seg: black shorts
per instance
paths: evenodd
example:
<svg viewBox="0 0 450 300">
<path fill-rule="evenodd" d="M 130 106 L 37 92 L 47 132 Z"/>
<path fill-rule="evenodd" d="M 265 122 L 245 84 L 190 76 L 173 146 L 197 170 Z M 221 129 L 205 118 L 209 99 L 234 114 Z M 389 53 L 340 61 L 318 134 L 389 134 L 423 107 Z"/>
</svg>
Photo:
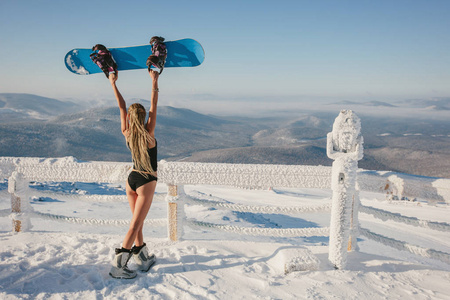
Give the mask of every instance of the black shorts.
<svg viewBox="0 0 450 300">
<path fill-rule="evenodd" d="M 136 171 L 133 171 L 129 174 L 128 179 L 128 183 L 132 190 L 135 191 L 141 186 L 145 184 L 153 181 L 157 181 L 157 177 L 153 176 L 149 174 L 144 174 L 148 177 L 147 178 L 143 175 Z"/>
</svg>

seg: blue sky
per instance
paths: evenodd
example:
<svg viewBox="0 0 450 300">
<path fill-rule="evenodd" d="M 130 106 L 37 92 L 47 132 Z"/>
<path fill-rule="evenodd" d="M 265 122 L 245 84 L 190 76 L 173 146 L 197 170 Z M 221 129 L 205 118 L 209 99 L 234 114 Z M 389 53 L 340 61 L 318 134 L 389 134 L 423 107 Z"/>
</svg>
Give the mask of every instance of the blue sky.
<svg viewBox="0 0 450 300">
<path fill-rule="evenodd" d="M 410 98 L 445 97 L 450 96 L 450 0 L 413 1 L 393 0 L 387 1 L 281 1 L 87 1 L 0 0 L 0 92 L 30 93 L 56 98 L 95 99 L 112 98 L 109 84 L 104 75 L 78 76 L 66 70 L 63 60 L 66 53 L 73 48 L 89 48 L 98 42 L 112 47 L 146 44 L 152 35 L 163 35 L 168 40 L 190 37 L 199 41 L 205 49 L 206 61 L 198 68 L 167 69 L 161 76 L 161 94 L 171 99 L 231 99 L 284 98 L 289 99 L 394 100 Z M 149 98 L 149 80 L 145 70 L 121 72 L 119 86 L 126 98 Z"/>
</svg>

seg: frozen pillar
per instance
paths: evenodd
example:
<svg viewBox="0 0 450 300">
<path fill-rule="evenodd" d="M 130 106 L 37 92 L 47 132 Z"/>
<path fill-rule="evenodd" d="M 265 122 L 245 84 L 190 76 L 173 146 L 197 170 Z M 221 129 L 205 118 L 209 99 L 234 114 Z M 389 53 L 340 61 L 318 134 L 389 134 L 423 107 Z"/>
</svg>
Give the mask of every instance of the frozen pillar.
<svg viewBox="0 0 450 300">
<path fill-rule="evenodd" d="M 358 215 L 360 202 L 358 182 L 356 182 L 356 188 L 352 201 L 351 215 L 350 226 L 350 237 L 349 237 L 347 250 L 349 251 L 353 251 L 354 250 L 358 251 L 359 249 L 357 242 L 357 238 L 359 234 L 359 224 Z"/>
<path fill-rule="evenodd" d="M 360 119 L 350 110 L 342 110 L 334 122 L 332 132 L 328 133 L 327 138 L 327 153 L 328 157 L 334 160 L 332 167 L 332 176 L 331 185 L 333 193 L 332 200 L 332 207 L 330 225 L 329 259 L 336 269 L 341 269 L 345 267 L 347 260 L 347 250 L 356 248 L 356 237 L 358 225 L 357 213 L 359 204 L 359 195 L 356 189 L 356 174 L 358 166 L 358 160 L 362 159 L 363 155 L 363 139 L 360 133 L 361 129 Z"/>
</svg>

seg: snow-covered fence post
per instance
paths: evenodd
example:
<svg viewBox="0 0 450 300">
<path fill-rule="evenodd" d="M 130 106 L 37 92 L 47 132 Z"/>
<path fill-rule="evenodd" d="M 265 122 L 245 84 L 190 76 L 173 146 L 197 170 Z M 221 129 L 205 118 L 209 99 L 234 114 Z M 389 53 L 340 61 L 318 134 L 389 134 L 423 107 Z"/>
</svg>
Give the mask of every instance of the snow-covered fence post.
<svg viewBox="0 0 450 300">
<path fill-rule="evenodd" d="M 30 210 L 28 202 L 28 182 L 24 180 L 23 175 L 15 171 L 14 171 L 8 180 L 8 191 L 11 196 L 11 210 L 12 228 L 13 232 L 20 232 L 29 229 L 31 226 L 28 214 L 29 209 Z"/>
<path fill-rule="evenodd" d="M 356 175 L 358 162 L 363 156 L 363 139 L 360 133 L 361 128 L 360 119 L 350 110 L 342 110 L 334 122 L 332 132 L 328 133 L 327 138 L 327 154 L 329 158 L 333 159 L 331 184 L 333 192 L 331 217 L 330 224 L 329 259 L 337 269 L 341 269 L 345 267 L 347 258 L 347 252 L 348 248 L 356 247 L 356 235 L 358 228 L 358 223 L 357 211 L 359 204 L 359 195 L 356 190 Z M 350 230 L 352 233 L 352 238 L 350 238 Z"/>
<path fill-rule="evenodd" d="M 11 204 L 12 222 L 12 231 L 15 232 L 20 232 L 21 230 L 21 221 L 15 218 L 16 214 L 21 213 L 21 199 L 16 193 L 16 183 L 17 172 L 15 172 L 16 174 L 14 174 L 9 178 L 8 183 L 8 192 L 10 193 L 11 199 Z"/>
<path fill-rule="evenodd" d="M 171 241 L 176 241 L 180 240 L 183 234 L 183 218 L 184 214 L 183 209 L 183 204 L 179 202 L 181 202 L 184 194 L 184 190 L 183 186 L 180 186 L 167 184 L 168 190 L 166 200 L 168 203 L 168 236 Z"/>
</svg>

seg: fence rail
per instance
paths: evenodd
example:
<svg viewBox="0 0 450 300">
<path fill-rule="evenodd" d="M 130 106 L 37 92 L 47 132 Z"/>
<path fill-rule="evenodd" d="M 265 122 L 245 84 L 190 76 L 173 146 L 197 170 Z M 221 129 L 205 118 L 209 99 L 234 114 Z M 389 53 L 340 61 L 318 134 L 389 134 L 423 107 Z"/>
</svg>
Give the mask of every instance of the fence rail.
<svg viewBox="0 0 450 300">
<path fill-rule="evenodd" d="M 71 217 L 60 215 L 58 215 L 33 211 L 31 215 L 41 218 L 56 221 L 61 221 L 71 223 L 81 224 L 85 225 L 106 226 L 128 226 L 131 220 L 125 219 L 101 219 L 91 218 Z M 144 224 L 157 227 L 160 226 L 167 226 L 167 219 L 145 219 Z"/>
<path fill-rule="evenodd" d="M 163 183 L 174 185 L 220 185 L 244 188 L 264 189 L 272 187 L 331 189 L 331 167 L 324 166 L 231 164 L 172 162 L 161 161 L 158 165 L 158 180 Z M 112 183 L 123 183 L 132 167 L 132 163 L 112 162 L 80 162 L 72 157 L 54 159 L 48 158 L 30 158 L 0 157 L 0 178 L 9 178 L 14 171 L 21 173 L 29 181 L 107 182 Z M 392 172 L 372 171 L 359 169 L 358 174 L 358 184 L 359 190 L 395 195 L 400 199 L 404 197 L 417 198 L 433 202 L 440 201 L 450 204 L 450 179 L 416 176 Z"/>
<path fill-rule="evenodd" d="M 244 205 L 230 203 L 226 203 L 195 198 L 196 197 L 188 197 L 186 200 L 187 203 L 203 205 L 204 206 L 216 208 L 227 209 L 239 212 L 261 213 L 270 214 L 287 214 L 302 213 L 325 212 L 329 212 L 331 209 L 331 204 L 315 205 L 282 207 L 278 206 L 266 206 Z"/>
<path fill-rule="evenodd" d="M 359 208 L 360 212 L 372 215 L 374 217 L 384 221 L 390 220 L 410 225 L 417 227 L 427 228 L 440 231 L 450 232 L 450 225 L 449 223 L 429 221 L 427 220 L 423 220 L 413 217 L 408 217 L 397 213 L 393 213 L 383 210 L 371 207 L 361 205 Z"/>
<path fill-rule="evenodd" d="M 246 227 L 226 225 L 199 221 L 193 220 L 188 220 L 188 225 L 200 228 L 206 228 L 235 233 L 247 235 L 260 236 L 290 237 L 301 237 L 324 236 L 329 236 L 330 227 L 316 228 L 268 228 Z"/>
<path fill-rule="evenodd" d="M 31 189 L 34 191 L 32 193 L 34 197 L 41 198 L 45 197 L 52 198 L 56 198 L 60 200 L 74 200 L 88 202 L 98 202 L 102 203 L 111 202 L 128 202 L 127 196 L 125 194 L 121 195 L 110 195 L 88 194 L 82 194 L 70 193 L 58 192 L 44 191 L 35 189 Z M 152 201 L 163 201 L 165 196 L 156 192 Z"/>
<path fill-rule="evenodd" d="M 424 248 L 391 238 L 372 232 L 364 228 L 359 228 L 360 233 L 367 238 L 378 242 L 393 248 L 400 250 L 405 251 L 424 257 L 432 258 L 450 264 L 450 254 L 432 249 L 428 248 Z"/>
</svg>

